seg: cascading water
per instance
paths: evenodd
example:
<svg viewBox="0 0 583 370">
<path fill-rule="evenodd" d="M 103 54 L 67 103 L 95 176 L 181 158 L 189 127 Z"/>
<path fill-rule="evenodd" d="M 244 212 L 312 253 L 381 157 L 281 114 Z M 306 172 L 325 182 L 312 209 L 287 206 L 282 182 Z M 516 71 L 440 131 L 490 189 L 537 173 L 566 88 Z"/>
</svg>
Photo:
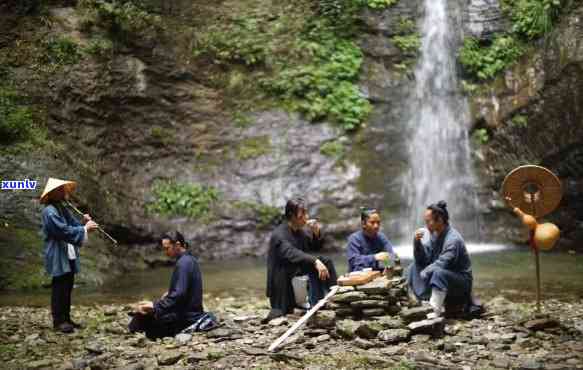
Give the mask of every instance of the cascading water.
<svg viewBox="0 0 583 370">
<path fill-rule="evenodd" d="M 468 238 L 476 239 L 478 233 L 476 205 L 475 180 L 471 165 L 468 131 L 469 114 L 467 102 L 458 89 L 455 53 L 459 38 L 452 26 L 452 15 L 448 13 L 448 0 L 425 0 L 425 15 L 422 27 L 422 43 L 421 54 L 415 72 L 416 85 L 412 95 L 408 125 L 409 170 L 403 183 L 403 195 L 407 201 L 409 217 L 403 228 L 410 236 L 413 229 L 422 225 L 422 215 L 427 205 L 443 199 L 447 202 L 453 224 Z"/>
</svg>

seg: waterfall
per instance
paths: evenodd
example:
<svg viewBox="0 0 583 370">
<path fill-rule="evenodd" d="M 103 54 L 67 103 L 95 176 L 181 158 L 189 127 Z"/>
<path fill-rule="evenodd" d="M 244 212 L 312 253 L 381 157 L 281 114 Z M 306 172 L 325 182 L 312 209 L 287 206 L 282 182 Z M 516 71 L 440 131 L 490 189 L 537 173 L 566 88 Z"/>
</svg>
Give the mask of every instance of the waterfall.
<svg viewBox="0 0 583 370">
<path fill-rule="evenodd" d="M 409 169 L 405 175 L 402 189 L 403 195 L 407 203 L 408 219 L 401 229 L 411 236 L 413 230 L 423 224 L 423 213 L 427 205 L 443 199 L 447 202 L 452 224 L 468 237 L 476 238 L 478 233 L 476 208 L 475 177 L 471 164 L 469 140 L 468 136 L 469 110 L 466 100 L 459 90 L 456 69 L 456 49 L 459 44 L 459 33 L 455 31 L 447 0 L 424 0 L 425 14 L 422 26 L 422 44 L 420 56 L 415 71 L 416 86 L 412 92 L 410 110 L 406 127 L 408 132 Z"/>
</svg>

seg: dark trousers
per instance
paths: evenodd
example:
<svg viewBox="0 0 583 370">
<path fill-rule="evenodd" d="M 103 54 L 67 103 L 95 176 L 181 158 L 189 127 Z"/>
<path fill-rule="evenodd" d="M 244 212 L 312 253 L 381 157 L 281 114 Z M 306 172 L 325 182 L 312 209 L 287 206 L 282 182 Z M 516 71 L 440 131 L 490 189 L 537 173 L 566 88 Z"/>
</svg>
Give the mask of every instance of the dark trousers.
<svg viewBox="0 0 583 370">
<path fill-rule="evenodd" d="M 53 324 L 55 327 L 65 322 L 70 322 L 70 318 L 71 296 L 74 284 L 74 276 L 75 260 L 69 260 L 71 272 L 52 278 L 51 308 L 53 320 Z"/>
<path fill-rule="evenodd" d="M 159 338 L 174 336 L 190 324 L 187 322 L 181 322 L 166 320 L 156 320 L 153 315 L 134 315 L 128 326 L 128 328 L 131 333 L 144 332 L 147 338 L 153 340 Z"/>
<path fill-rule="evenodd" d="M 320 280 L 317 270 L 315 268 L 311 268 L 307 273 L 309 280 L 309 303 L 312 308 L 320 299 L 324 298 L 329 291 L 332 286 L 337 284 L 337 274 L 333 262 L 329 259 L 325 257 L 319 256 L 318 259 L 327 267 L 330 277 L 325 281 Z"/>
</svg>

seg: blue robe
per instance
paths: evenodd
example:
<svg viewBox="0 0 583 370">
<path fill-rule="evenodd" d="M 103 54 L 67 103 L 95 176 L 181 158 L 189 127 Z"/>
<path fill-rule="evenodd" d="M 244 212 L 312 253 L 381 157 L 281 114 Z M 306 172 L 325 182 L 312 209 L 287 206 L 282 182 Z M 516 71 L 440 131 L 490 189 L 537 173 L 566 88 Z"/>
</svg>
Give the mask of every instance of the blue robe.
<svg viewBox="0 0 583 370">
<path fill-rule="evenodd" d="M 203 314 L 203 288 L 200 267 L 196 258 L 189 252 L 185 252 L 178 257 L 175 268 L 172 274 L 168 294 L 163 298 L 154 303 L 154 319 L 170 322 L 175 322 L 185 327 L 197 320 Z"/>
<path fill-rule="evenodd" d="M 42 212 L 42 229 L 44 244 L 44 259 L 46 272 L 53 277 L 61 276 L 71 271 L 68 255 L 68 242 L 74 246 L 76 257 L 74 265 L 74 273 L 78 273 L 80 269 L 79 247 L 82 245 L 85 235 L 85 228 L 79 221 L 72 216 L 68 210 L 61 205 L 57 204 L 48 204 Z"/>
<path fill-rule="evenodd" d="M 429 245 L 424 245 L 419 240 L 414 240 L 414 262 L 410 265 L 407 274 L 409 288 L 419 299 L 427 300 L 431 297 L 431 288 L 436 288 L 447 292 L 446 303 L 466 303 L 470 301 L 473 281 L 471 262 L 463 239 L 457 230 L 449 225 L 439 237 L 432 235 Z"/>
<path fill-rule="evenodd" d="M 393 261 L 396 257 L 393 246 L 386 236 L 380 231 L 375 237 L 371 238 L 365 235 L 363 231 L 361 230 L 350 235 L 348 239 L 347 254 L 349 268 L 349 272 L 361 270 L 364 268 L 370 268 L 380 271 L 384 269 L 384 265 L 380 262 L 375 260 L 374 255 L 380 252 L 388 252 Z"/>
</svg>

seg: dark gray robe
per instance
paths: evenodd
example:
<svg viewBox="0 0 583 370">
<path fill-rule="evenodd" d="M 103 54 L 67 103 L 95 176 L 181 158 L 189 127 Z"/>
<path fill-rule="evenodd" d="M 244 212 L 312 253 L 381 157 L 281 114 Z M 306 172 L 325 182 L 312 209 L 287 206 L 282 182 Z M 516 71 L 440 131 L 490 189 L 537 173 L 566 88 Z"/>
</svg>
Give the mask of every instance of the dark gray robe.
<svg viewBox="0 0 583 370">
<path fill-rule="evenodd" d="M 282 223 L 272 233 L 269 246 L 267 266 L 267 285 L 266 294 L 270 301 L 272 310 L 278 315 L 282 315 L 293 312 L 295 305 L 293 289 L 291 282 L 292 278 L 297 275 L 315 273 L 315 262 L 318 257 L 327 267 L 330 273 L 330 278 L 324 284 L 328 287 L 336 283 L 336 274 L 333 264 L 327 259 L 309 254 L 310 251 L 319 251 L 323 245 L 323 240 L 301 230 L 293 231 L 287 223 Z M 310 288 L 320 290 L 319 295 L 323 292 L 318 286 Z M 310 279 L 315 283 L 318 279 Z"/>
<path fill-rule="evenodd" d="M 429 245 L 423 245 L 420 241 L 414 240 L 414 262 L 410 265 L 407 274 L 409 288 L 419 299 L 427 300 L 431 297 L 431 288 L 436 288 L 447 292 L 446 303 L 466 303 L 470 301 L 473 281 L 471 262 L 463 239 L 457 230 L 449 225 L 439 237 L 432 236 Z"/>
</svg>

